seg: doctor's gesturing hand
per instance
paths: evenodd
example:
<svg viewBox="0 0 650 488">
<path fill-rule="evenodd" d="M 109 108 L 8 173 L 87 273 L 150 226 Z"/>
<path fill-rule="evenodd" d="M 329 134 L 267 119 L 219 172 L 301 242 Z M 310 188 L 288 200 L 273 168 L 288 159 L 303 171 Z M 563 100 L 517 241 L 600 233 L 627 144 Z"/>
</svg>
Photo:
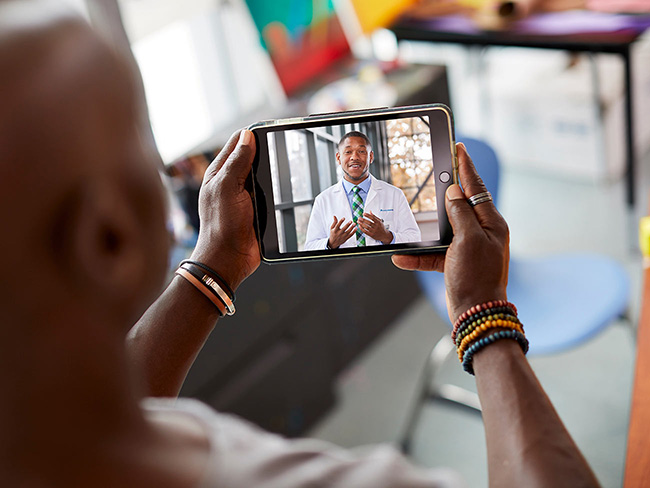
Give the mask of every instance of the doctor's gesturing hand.
<svg viewBox="0 0 650 488">
<path fill-rule="evenodd" d="M 337 219 L 335 215 L 333 218 L 333 222 L 330 228 L 330 233 L 328 242 L 330 249 L 336 249 L 353 236 L 356 230 L 356 226 L 352 220 L 343 225 L 346 218 Z"/>
<path fill-rule="evenodd" d="M 381 242 L 386 245 L 390 244 L 393 240 L 393 234 L 384 227 L 383 220 L 376 216 L 371 212 L 367 213 L 364 213 L 362 218 L 357 221 L 358 225 L 362 232 L 372 238 Z"/>
</svg>

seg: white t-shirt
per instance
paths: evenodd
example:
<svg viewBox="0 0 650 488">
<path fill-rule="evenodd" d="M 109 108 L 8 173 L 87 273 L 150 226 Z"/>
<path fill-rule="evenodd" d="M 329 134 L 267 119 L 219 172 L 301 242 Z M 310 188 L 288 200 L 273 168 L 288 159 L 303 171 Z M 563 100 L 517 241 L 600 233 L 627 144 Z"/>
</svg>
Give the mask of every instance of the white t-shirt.
<svg viewBox="0 0 650 488">
<path fill-rule="evenodd" d="M 266 432 L 238 417 L 217 412 L 205 404 L 193 399 L 158 399 L 148 398 L 142 402 L 145 413 L 165 412 L 192 417 L 205 427 L 211 446 L 209 461 L 202 480 L 196 488 L 321 488 L 402 488 L 459 488 L 465 486 L 458 474 L 447 468 L 424 469 L 413 466 L 391 446 L 383 445 L 349 451 L 319 440 L 307 439 L 292 440 Z"/>
</svg>

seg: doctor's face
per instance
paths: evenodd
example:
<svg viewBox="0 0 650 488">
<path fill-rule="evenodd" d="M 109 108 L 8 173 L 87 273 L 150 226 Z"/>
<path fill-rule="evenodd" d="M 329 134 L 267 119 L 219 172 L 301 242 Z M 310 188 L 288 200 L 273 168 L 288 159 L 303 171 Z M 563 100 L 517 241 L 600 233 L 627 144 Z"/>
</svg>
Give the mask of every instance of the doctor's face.
<svg viewBox="0 0 650 488">
<path fill-rule="evenodd" d="M 367 178 L 369 173 L 369 166 L 373 161 L 374 155 L 371 148 L 362 137 L 348 137 L 339 148 L 339 152 L 336 153 L 336 158 L 338 163 L 341 167 L 347 181 L 357 184 L 361 182 Z"/>
</svg>

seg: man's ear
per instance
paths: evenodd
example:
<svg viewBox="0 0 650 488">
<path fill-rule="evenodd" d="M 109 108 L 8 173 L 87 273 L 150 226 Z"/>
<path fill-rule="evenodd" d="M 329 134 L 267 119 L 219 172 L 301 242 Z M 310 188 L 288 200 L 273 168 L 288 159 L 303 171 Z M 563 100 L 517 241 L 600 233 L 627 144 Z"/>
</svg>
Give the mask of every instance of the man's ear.
<svg viewBox="0 0 650 488">
<path fill-rule="evenodd" d="M 337 151 L 335 156 L 338 164 L 341 165 L 340 154 L 340 153 L 341 152 Z"/>
<path fill-rule="evenodd" d="M 146 293 L 143 287 L 149 263 L 145 232 L 129 207 L 129 200 L 117 183 L 108 177 L 96 184 L 84 186 L 67 226 L 69 235 L 67 240 L 71 244 L 68 265 L 72 278 L 83 288 L 79 291 L 104 302 L 102 306 L 117 307 L 106 311 L 130 315 Z"/>
<path fill-rule="evenodd" d="M 369 154 L 369 165 L 373 163 L 374 159 L 374 151 L 371 150 Z"/>
</svg>

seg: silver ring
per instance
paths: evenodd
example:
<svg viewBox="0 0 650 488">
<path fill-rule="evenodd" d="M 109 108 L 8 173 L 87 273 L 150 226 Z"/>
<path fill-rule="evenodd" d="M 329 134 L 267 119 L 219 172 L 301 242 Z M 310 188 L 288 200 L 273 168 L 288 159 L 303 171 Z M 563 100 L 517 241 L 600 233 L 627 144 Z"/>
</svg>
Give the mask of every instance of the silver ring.
<svg viewBox="0 0 650 488">
<path fill-rule="evenodd" d="M 468 199 L 468 201 L 469 205 L 473 207 L 481 203 L 483 203 L 488 202 L 493 200 L 491 195 L 489 191 L 485 191 L 472 196 Z"/>
</svg>

